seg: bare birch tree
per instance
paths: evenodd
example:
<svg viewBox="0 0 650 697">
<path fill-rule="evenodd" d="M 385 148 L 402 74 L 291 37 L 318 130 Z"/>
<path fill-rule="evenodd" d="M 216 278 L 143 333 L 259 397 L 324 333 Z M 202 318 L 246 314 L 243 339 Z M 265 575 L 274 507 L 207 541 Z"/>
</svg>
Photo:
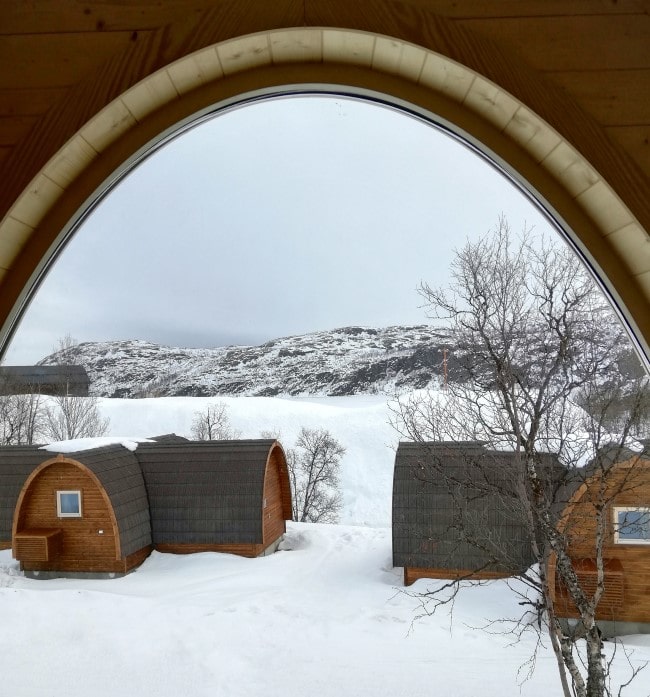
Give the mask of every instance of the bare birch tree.
<svg viewBox="0 0 650 697">
<path fill-rule="evenodd" d="M 515 453 L 515 465 L 505 484 L 503 477 L 478 476 L 474 467 L 470 481 L 446 471 L 443 461 L 431 460 L 429 472 L 422 473 L 457 494 L 495 496 L 526 529 L 534 566 L 520 570 L 521 578 L 539 594 L 531 602 L 548 632 L 556 658 L 565 697 L 600 697 L 609 694 L 608 669 L 595 611 L 604 591 L 603 543 L 607 526 L 605 510 L 621 487 L 629 486 L 629 480 L 614 479 L 612 461 L 625 450 L 635 424 L 647 417 L 647 381 L 641 377 L 634 386 L 620 384 L 616 349 L 627 337 L 573 251 L 525 233 L 514 237 L 503 217 L 492 234 L 457 251 L 452 267 L 452 283 L 445 289 L 423 284 L 418 288 L 431 317 L 448 320 L 456 339 L 455 359 L 462 379 L 449 383 L 443 395 L 418 393 L 393 402 L 393 424 L 404 438 L 418 442 L 441 441 L 481 441 L 495 449 L 509 449 Z M 602 482 L 589 513 L 597 517 L 590 544 L 598 571 L 595 591 L 583 585 L 569 553 L 570 534 L 558 524 L 558 514 L 576 477 L 587 477 L 586 471 L 577 467 L 592 453 L 588 477 L 599 476 Z M 548 569 L 551 561 L 579 614 L 577 626 L 570 629 L 556 616 Z M 616 389 L 628 393 L 631 408 L 614 444 L 608 434 L 608 457 L 604 457 L 606 411 L 616 403 Z M 455 524 L 459 541 L 486 548 L 485 527 L 461 518 Z M 599 394 L 600 412 L 587 417 L 574 403 L 577 394 Z M 488 548 L 495 564 L 511 565 L 506 548 L 497 544 Z M 546 452 L 556 453 L 562 468 L 549 468 Z M 576 647 L 581 638 L 586 642 L 584 665 Z"/>
<path fill-rule="evenodd" d="M 231 426 L 229 418 L 227 405 L 223 402 L 217 402 L 208 405 L 204 410 L 195 412 L 191 427 L 192 435 L 196 440 L 228 440 L 237 438 L 241 434 Z"/>
<path fill-rule="evenodd" d="M 45 413 L 44 433 L 50 441 L 58 441 L 102 436 L 106 434 L 110 421 L 107 417 L 103 417 L 100 412 L 97 398 L 93 396 L 80 396 L 71 394 L 68 383 L 65 379 L 60 393 L 49 398 Z M 65 366 L 70 364 L 70 358 L 77 342 L 69 335 L 65 335 L 55 348 L 58 365 L 65 371 Z"/>
<path fill-rule="evenodd" d="M 12 393 L 0 395 L 0 445 L 30 445 L 36 443 L 43 433 L 45 411 L 41 395 L 35 392 L 27 394 L 18 394 Z"/>
<path fill-rule="evenodd" d="M 292 492 L 293 519 L 300 522 L 311 522 L 334 523 L 338 522 L 342 501 L 340 491 L 340 460 L 346 450 L 327 429 L 311 429 L 302 427 L 294 447 L 286 450 L 287 463 Z"/>
</svg>

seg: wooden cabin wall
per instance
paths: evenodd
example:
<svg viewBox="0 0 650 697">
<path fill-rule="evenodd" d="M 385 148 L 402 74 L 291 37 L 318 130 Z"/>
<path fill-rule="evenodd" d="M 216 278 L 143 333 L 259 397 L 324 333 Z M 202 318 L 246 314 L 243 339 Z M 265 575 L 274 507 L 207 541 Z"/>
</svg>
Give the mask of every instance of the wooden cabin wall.
<svg viewBox="0 0 650 697">
<path fill-rule="evenodd" d="M 605 512 L 607 523 L 607 533 L 602 555 L 613 571 L 605 573 L 605 593 L 597 612 L 596 619 L 626 622 L 650 622 L 650 545 L 628 544 L 615 544 L 614 536 L 613 506 L 650 506 L 650 461 L 636 468 L 621 467 L 608 483 L 605 495 L 613 497 Z M 582 574 L 583 581 L 587 586 L 592 580 L 584 576 L 579 560 L 593 560 L 595 556 L 595 545 L 596 524 L 594 503 L 597 497 L 598 481 L 591 481 L 584 494 L 571 510 L 567 520 L 566 533 L 569 537 L 569 552 L 572 559 L 577 562 L 579 578 Z M 562 585 L 556 580 L 552 587 L 557 615 L 561 617 L 577 618 L 578 614 Z M 555 579 L 556 565 L 554 557 L 549 564 L 549 578 Z"/>
<path fill-rule="evenodd" d="M 63 541 L 60 553 L 54 562 L 21 562 L 21 568 L 30 571 L 107 572 L 126 572 L 125 561 L 116 559 L 116 534 L 108 505 L 94 479 L 82 469 L 72 463 L 58 462 L 45 468 L 32 482 L 23 500 L 18 516 L 16 532 L 33 528 L 60 528 L 63 532 Z M 56 490 L 80 490 L 82 494 L 82 516 L 78 518 L 58 518 Z"/>
<path fill-rule="evenodd" d="M 248 543 L 234 544 L 194 543 L 158 543 L 153 546 L 156 550 L 164 553 L 181 554 L 189 554 L 207 552 L 215 552 L 231 554 L 249 558 L 253 558 L 261 555 L 267 547 L 263 544 L 252 544 Z"/>
<path fill-rule="evenodd" d="M 455 580 L 466 577 L 475 580 L 490 580 L 509 577 L 511 574 L 503 572 L 485 570 L 478 572 L 472 573 L 472 570 L 465 569 L 433 568 L 404 567 L 404 585 L 408 586 L 420 579 L 432 579 Z"/>
</svg>

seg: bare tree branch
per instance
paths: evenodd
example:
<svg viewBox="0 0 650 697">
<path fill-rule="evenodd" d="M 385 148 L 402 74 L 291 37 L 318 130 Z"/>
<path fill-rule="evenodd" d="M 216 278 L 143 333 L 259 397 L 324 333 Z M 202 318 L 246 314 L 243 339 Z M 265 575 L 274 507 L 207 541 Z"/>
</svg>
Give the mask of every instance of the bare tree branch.
<svg viewBox="0 0 650 697">
<path fill-rule="evenodd" d="M 449 467 L 449 459 L 433 448 L 419 477 L 445 492 L 459 512 L 429 542 L 452 556 L 462 544 L 475 550 L 483 566 L 468 571 L 509 568 L 540 594 L 534 602 L 555 653 L 565 697 L 602 697 L 608 693 L 607 680 L 609 673 L 596 614 L 606 588 L 604 552 L 612 502 L 620 492 L 634 490 L 634 465 L 623 472 L 611 464 L 628 449 L 633 435 L 647 428 L 650 399 L 646 377 L 624 382 L 619 369 L 620 345 L 627 341 L 623 329 L 572 251 L 531 235 L 514 236 L 503 216 L 493 233 L 458 250 L 452 265 L 452 282 L 449 288 L 436 288 L 424 283 L 418 288 L 430 317 L 447 319 L 455 339 L 459 378 L 449 383 L 444 392 L 420 392 L 393 400 L 391 422 L 403 438 L 420 443 L 483 442 L 495 453 L 506 450 L 513 454 L 510 470 L 498 477 L 494 462 L 470 449 L 464 453 L 465 466 Z M 518 568 L 513 548 L 477 503 L 484 499 L 497 503 L 502 516 L 509 516 L 525 531 L 535 571 Z M 569 550 L 585 519 L 589 520 L 588 546 L 595 563 L 595 588 L 585 586 Z M 561 582 L 580 617 L 573 632 L 557 617 L 552 587 Z M 572 493 L 589 480 L 589 498 L 572 507 L 571 518 L 559 523 L 560 512 L 567 509 Z M 448 602 L 449 588 L 469 577 L 465 572 L 425 599 L 437 606 Z M 579 661 L 576 642 L 585 640 L 585 666 Z M 546 453 L 556 453 L 556 465 L 550 465 Z M 625 395 L 625 410 L 619 407 Z"/>
</svg>

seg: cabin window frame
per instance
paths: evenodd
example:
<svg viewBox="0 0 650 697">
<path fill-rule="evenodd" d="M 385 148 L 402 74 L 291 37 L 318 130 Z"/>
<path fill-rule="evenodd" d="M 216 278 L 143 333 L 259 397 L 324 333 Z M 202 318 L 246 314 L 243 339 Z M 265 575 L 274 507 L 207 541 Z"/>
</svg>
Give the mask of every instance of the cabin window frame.
<svg viewBox="0 0 650 697">
<path fill-rule="evenodd" d="M 615 506 L 613 509 L 614 525 L 614 540 L 615 544 L 624 545 L 641 545 L 650 546 L 650 506 Z M 619 535 L 619 513 L 638 512 L 647 514 L 648 518 L 647 529 L 648 538 L 630 538 L 626 537 L 622 538 Z"/>
<path fill-rule="evenodd" d="M 56 490 L 57 510 L 57 517 L 62 518 L 82 518 L 82 494 L 81 490 Z M 77 496 L 78 504 L 78 512 L 66 512 L 62 511 L 61 498 L 63 494 L 67 495 L 74 494 Z"/>
</svg>

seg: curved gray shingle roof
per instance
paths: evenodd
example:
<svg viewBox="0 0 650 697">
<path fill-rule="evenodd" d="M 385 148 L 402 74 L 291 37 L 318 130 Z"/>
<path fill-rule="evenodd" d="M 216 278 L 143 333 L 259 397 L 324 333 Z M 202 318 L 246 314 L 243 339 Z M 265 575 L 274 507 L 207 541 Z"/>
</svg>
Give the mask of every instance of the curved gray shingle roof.
<svg viewBox="0 0 650 697">
<path fill-rule="evenodd" d="M 472 570 L 487 570 L 512 574 L 527 567 L 533 562 L 527 529 L 517 506 L 514 487 L 521 470 L 514 453 L 488 450 L 476 442 L 442 443 L 400 443 L 396 454 L 393 487 L 393 558 L 395 566 Z"/>
<path fill-rule="evenodd" d="M 136 454 L 141 466 L 149 497 L 154 544 L 229 544 L 244 543 L 257 544 L 263 542 L 262 519 L 264 480 L 267 460 L 276 441 L 271 439 L 257 440 L 187 442 L 140 443 Z"/>
</svg>

